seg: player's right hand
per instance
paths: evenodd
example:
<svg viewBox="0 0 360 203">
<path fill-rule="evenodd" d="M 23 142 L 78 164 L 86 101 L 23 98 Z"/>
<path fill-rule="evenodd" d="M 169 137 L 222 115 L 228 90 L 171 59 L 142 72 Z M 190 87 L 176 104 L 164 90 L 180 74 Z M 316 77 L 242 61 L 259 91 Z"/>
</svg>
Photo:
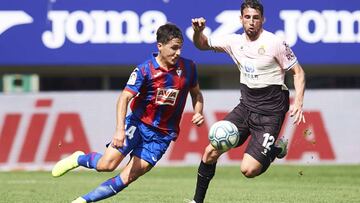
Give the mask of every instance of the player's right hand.
<svg viewBox="0 0 360 203">
<path fill-rule="evenodd" d="M 125 130 L 116 130 L 116 132 L 114 134 L 111 144 L 112 147 L 117 148 L 123 147 L 125 142 Z"/>
<path fill-rule="evenodd" d="M 198 18 L 193 18 L 192 21 L 192 27 L 195 32 L 201 32 L 205 29 L 206 25 L 206 19 L 202 17 Z"/>
</svg>

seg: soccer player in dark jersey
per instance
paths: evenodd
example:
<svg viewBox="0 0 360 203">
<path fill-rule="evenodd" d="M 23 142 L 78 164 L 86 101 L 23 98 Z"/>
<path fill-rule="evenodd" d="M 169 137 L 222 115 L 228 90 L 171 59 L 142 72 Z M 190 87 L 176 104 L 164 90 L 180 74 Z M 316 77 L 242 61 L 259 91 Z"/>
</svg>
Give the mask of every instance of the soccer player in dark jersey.
<svg viewBox="0 0 360 203">
<path fill-rule="evenodd" d="M 223 119 L 234 123 L 238 128 L 240 135 L 240 140 L 237 146 L 241 146 L 248 138 L 250 139 L 241 163 L 241 171 L 245 177 L 252 178 L 257 176 L 266 171 L 272 161 L 276 158 L 283 158 L 287 152 L 287 141 L 283 139 L 277 139 L 286 113 L 289 109 L 289 92 L 284 82 L 285 71 L 289 71 L 293 73 L 294 79 L 295 95 L 294 104 L 290 112 L 290 116 L 294 117 L 293 124 L 298 124 L 305 121 L 302 109 L 305 85 L 304 72 L 291 48 L 282 40 L 273 34 L 263 29 L 264 17 L 262 4 L 255 0 L 246 0 L 241 5 L 241 13 L 240 20 L 243 26 L 244 34 L 234 34 L 218 37 L 208 37 L 203 34 L 205 26 L 205 18 L 199 18 L 192 19 L 192 26 L 194 30 L 193 41 L 196 47 L 202 50 L 214 50 L 217 52 L 224 52 L 230 55 L 240 70 L 240 86 L 241 94 L 240 103 Z M 217 160 L 224 151 L 216 150 L 210 143 L 206 148 L 199 166 L 197 182 L 194 198 L 191 202 L 201 203 L 204 201 L 206 192 L 209 184 L 215 173 Z"/>
<path fill-rule="evenodd" d="M 104 155 L 94 152 L 87 154 L 79 151 L 60 161 L 54 167 L 51 174 L 56 178 L 75 168 L 81 166 L 99 171 L 112 171 L 117 168 L 121 161 L 130 153 L 130 160 L 120 173 L 120 174 L 106 181 L 89 193 L 80 197 L 72 202 L 76 203 L 95 202 L 112 196 L 118 193 L 138 178 L 149 171 L 161 158 L 166 151 L 171 141 L 175 140 L 179 133 L 179 125 L 185 105 L 188 93 L 190 93 L 194 110 L 194 114 L 192 118 L 192 123 L 199 126 L 204 122 L 203 111 L 203 97 L 199 87 L 196 67 L 193 61 L 180 57 L 183 41 L 183 37 L 180 30 L 176 25 L 168 23 L 160 27 L 157 31 L 157 44 L 158 52 L 152 54 L 150 58 L 139 65 L 132 72 L 126 85 L 117 102 L 116 123 L 116 127 L 112 141 L 108 144 Z M 131 100 L 131 113 L 127 116 L 127 107 Z"/>
</svg>

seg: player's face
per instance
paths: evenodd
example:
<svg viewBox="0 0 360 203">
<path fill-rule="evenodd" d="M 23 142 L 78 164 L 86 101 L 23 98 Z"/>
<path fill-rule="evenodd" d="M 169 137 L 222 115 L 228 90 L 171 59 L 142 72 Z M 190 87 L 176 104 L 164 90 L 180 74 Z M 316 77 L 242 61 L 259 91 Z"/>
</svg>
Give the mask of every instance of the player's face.
<svg viewBox="0 0 360 203">
<path fill-rule="evenodd" d="M 255 40 L 260 35 L 264 21 L 264 19 L 260 11 L 252 8 L 245 8 L 241 17 L 240 17 L 244 30 L 247 35 L 251 40 Z"/>
<path fill-rule="evenodd" d="M 177 38 L 173 38 L 173 39 L 166 43 L 167 44 L 159 43 L 158 44 L 159 54 L 159 58 L 162 63 L 167 66 L 171 66 L 175 65 L 178 60 L 180 56 L 183 43 L 181 39 Z"/>
</svg>

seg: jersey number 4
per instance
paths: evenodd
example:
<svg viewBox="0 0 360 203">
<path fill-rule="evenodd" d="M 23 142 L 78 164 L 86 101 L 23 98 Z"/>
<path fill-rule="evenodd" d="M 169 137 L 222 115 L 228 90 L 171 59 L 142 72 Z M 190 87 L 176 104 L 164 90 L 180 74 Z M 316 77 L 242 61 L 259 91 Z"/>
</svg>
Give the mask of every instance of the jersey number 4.
<svg viewBox="0 0 360 203">
<path fill-rule="evenodd" d="M 126 136 L 129 137 L 127 138 L 131 140 L 134 136 L 134 134 L 136 130 L 136 126 L 130 126 L 126 131 Z"/>
</svg>

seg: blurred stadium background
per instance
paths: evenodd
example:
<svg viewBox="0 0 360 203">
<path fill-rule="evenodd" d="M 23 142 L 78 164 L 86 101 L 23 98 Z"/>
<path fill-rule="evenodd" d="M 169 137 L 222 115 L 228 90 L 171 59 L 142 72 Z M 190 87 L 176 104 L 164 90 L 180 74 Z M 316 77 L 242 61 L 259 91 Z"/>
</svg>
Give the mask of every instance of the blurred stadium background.
<svg viewBox="0 0 360 203">
<path fill-rule="evenodd" d="M 240 95 L 238 88 L 239 72 L 229 57 L 225 55 L 199 51 L 191 44 L 191 18 L 203 16 L 207 19 L 207 35 L 219 35 L 242 31 L 239 19 L 240 1 L 228 0 L 217 1 L 201 0 L 193 1 L 155 0 L 151 1 L 137 0 L 114 1 L 52 0 L 23 1 L 19 0 L 1 0 L 0 7 L 0 97 L 0 171 L 26 170 L 49 170 L 53 164 L 63 156 L 79 149 L 86 151 L 103 151 L 105 143 L 111 139 L 115 122 L 115 102 L 134 67 L 149 57 L 152 52 L 156 51 L 154 31 L 162 24 L 168 21 L 175 23 L 183 30 L 185 40 L 182 56 L 193 59 L 198 65 L 199 79 L 205 98 L 205 109 L 206 123 L 202 128 L 190 126 L 191 106 L 187 106 L 181 126 L 181 137 L 169 150 L 158 165 L 167 167 L 182 166 L 196 166 L 207 142 L 207 131 L 212 123 L 220 119 L 237 104 Z M 307 123 L 293 127 L 290 119 L 285 121 L 281 134 L 290 140 L 290 150 L 285 160 L 277 161 L 277 165 L 360 165 L 359 131 L 360 111 L 360 1 L 317 0 L 291 1 L 281 0 L 276 2 L 263 0 L 266 20 L 264 27 L 282 37 L 291 45 L 306 73 L 307 86 L 304 107 Z M 221 158 L 220 165 L 232 165 L 240 163 L 244 148 L 232 151 Z M 286 77 L 286 83 L 292 89 L 292 77 Z"/>
</svg>

